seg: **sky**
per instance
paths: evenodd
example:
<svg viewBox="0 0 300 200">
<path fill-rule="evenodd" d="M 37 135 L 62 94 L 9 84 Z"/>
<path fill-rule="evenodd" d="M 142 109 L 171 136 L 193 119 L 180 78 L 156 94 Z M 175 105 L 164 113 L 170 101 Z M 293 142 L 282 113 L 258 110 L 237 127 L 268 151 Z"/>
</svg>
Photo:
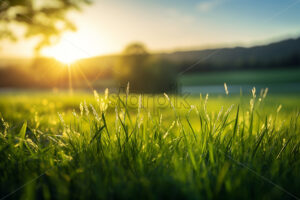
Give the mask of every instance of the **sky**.
<svg viewBox="0 0 300 200">
<path fill-rule="evenodd" d="M 59 55 L 63 56 L 68 53 L 79 58 L 118 53 L 129 43 L 137 41 L 143 42 L 151 52 L 162 52 L 178 50 L 191 49 L 210 48 L 218 46 L 249 46 L 257 44 L 262 44 L 286 38 L 300 36 L 300 0 L 184 0 L 153 0 L 149 1 L 143 0 L 94 0 L 94 3 L 90 7 L 85 7 L 81 13 L 72 13 L 68 16 L 77 26 L 77 32 L 70 32 L 64 33 L 59 43 L 52 47 L 43 49 L 41 53 L 46 56 L 55 57 Z M 20 40 L 20 42 L 14 44 L 7 41 L 1 41 L 0 57 L 29 57 L 33 55 L 33 50 L 36 39 L 29 40 Z"/>
</svg>

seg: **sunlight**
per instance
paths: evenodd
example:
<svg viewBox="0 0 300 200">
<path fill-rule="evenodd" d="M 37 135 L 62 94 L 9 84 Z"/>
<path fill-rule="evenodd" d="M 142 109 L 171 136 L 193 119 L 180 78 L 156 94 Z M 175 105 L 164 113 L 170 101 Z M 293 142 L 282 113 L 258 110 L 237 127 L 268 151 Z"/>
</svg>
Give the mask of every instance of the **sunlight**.
<svg viewBox="0 0 300 200">
<path fill-rule="evenodd" d="M 78 60 L 78 58 L 74 56 L 70 55 L 70 56 L 57 55 L 53 57 L 55 58 L 55 59 L 62 63 L 70 65 L 71 64 Z"/>
<path fill-rule="evenodd" d="M 53 57 L 54 58 L 60 62 L 68 65 L 73 63 L 80 59 L 87 57 L 88 57 L 84 51 L 75 46 L 64 41 L 62 41 L 62 42 L 54 46 L 46 48 L 42 50 L 42 55 L 49 57 Z"/>
</svg>

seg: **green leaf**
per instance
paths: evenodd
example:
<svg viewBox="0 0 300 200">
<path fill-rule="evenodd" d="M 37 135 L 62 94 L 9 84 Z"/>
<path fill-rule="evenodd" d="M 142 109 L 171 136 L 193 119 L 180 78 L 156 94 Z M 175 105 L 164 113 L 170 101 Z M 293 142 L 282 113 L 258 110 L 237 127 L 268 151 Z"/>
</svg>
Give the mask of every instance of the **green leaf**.
<svg viewBox="0 0 300 200">
<path fill-rule="evenodd" d="M 25 139 L 26 130 L 27 126 L 27 121 L 25 121 L 22 126 L 22 127 L 19 132 L 19 137 L 23 139 Z"/>
<path fill-rule="evenodd" d="M 106 126 L 102 126 L 95 134 L 93 138 L 91 139 L 90 144 L 100 135 L 102 131 L 105 127 Z"/>
<path fill-rule="evenodd" d="M 27 121 L 26 120 L 23 124 L 21 129 L 20 130 L 18 135 L 21 139 L 20 143 L 20 147 L 22 148 L 24 140 L 25 140 L 25 137 L 27 125 Z"/>
</svg>

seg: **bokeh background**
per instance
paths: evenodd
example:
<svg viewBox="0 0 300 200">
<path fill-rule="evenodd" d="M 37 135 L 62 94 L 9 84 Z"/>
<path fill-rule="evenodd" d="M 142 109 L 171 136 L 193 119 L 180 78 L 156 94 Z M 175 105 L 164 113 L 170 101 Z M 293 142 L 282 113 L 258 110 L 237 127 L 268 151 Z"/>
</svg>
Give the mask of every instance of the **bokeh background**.
<svg viewBox="0 0 300 200">
<path fill-rule="evenodd" d="M 248 91 L 255 85 L 258 89 L 268 87 L 270 93 L 300 93 L 300 41 L 299 14 L 300 4 L 298 0 L 281 1 L 277 0 L 258 1 L 234 0 L 194 0 L 186 2 L 180 1 L 139 1 L 135 0 L 121 1 L 80 0 L 76 1 L 58 0 L 53 1 L 31 0 L 1 0 L 1 22 L 0 79 L 1 91 L 26 89 L 35 90 L 103 90 L 108 87 L 112 92 L 122 88 L 130 81 L 132 92 L 143 93 L 182 92 L 195 93 L 224 93 L 223 82 L 227 83 L 230 92 L 238 94 L 241 90 Z"/>
</svg>

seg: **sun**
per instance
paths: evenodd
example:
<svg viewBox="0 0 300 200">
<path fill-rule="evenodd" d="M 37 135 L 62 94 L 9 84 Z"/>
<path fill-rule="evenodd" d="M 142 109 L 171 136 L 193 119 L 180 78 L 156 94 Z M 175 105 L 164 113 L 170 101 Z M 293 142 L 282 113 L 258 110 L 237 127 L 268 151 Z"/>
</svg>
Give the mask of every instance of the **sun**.
<svg viewBox="0 0 300 200">
<path fill-rule="evenodd" d="M 43 49 L 41 53 L 45 56 L 54 58 L 60 62 L 64 64 L 68 64 L 69 65 L 75 62 L 80 59 L 87 57 L 88 57 L 85 52 L 76 46 L 72 44 L 62 41 L 62 42 L 54 46 L 53 46 Z"/>
<path fill-rule="evenodd" d="M 69 65 L 77 61 L 79 58 L 75 56 L 71 55 L 57 55 L 53 56 L 55 59 L 64 64 L 68 64 Z"/>
</svg>

